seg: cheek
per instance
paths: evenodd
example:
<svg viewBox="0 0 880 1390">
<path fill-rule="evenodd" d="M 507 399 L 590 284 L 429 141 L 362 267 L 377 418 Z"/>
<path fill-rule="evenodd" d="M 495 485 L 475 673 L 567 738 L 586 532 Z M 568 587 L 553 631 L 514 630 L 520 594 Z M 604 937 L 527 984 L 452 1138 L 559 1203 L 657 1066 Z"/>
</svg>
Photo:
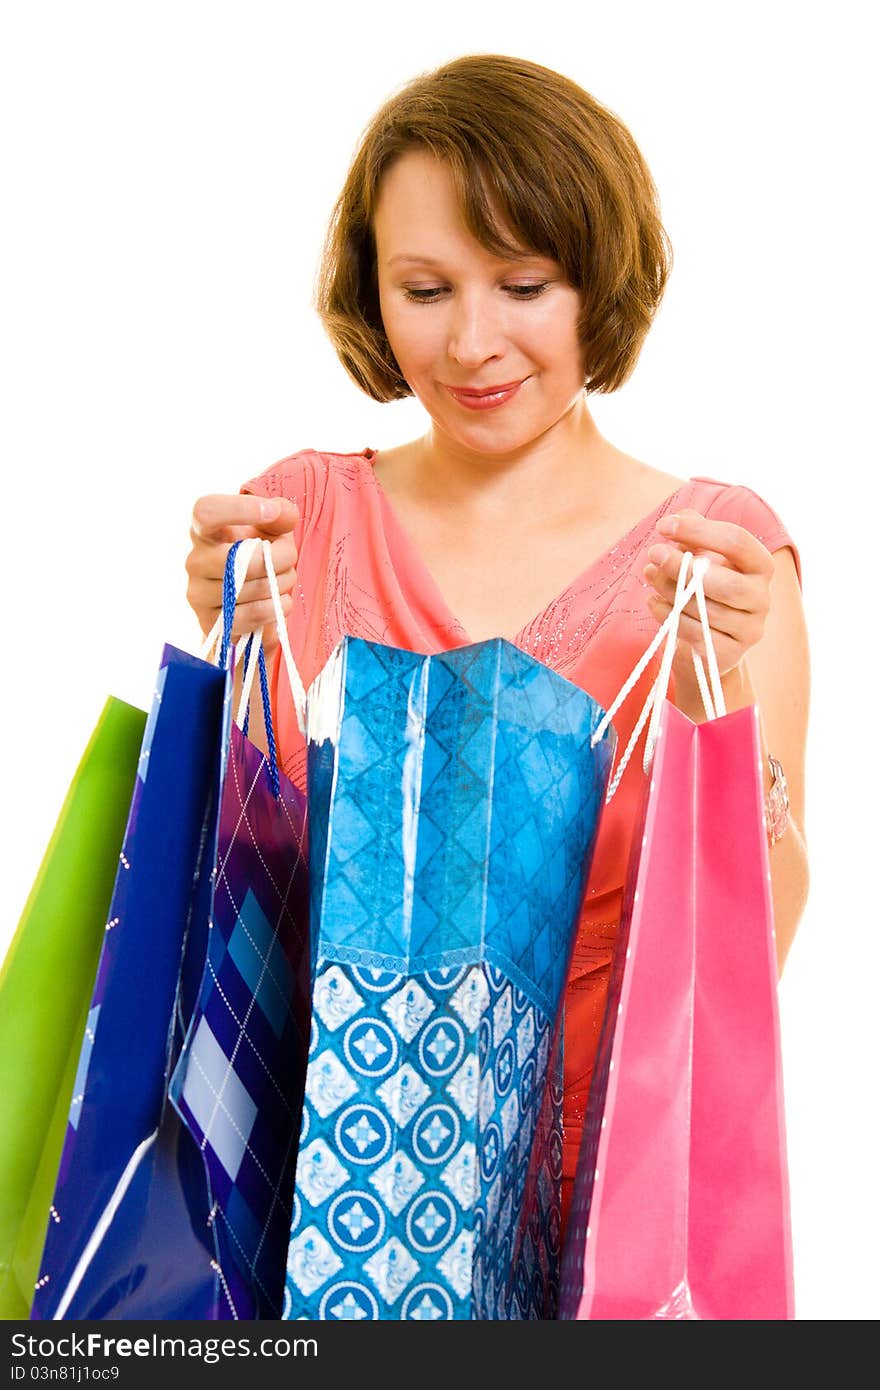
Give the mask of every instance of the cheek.
<svg viewBox="0 0 880 1390">
<path fill-rule="evenodd" d="M 546 313 L 531 320 L 526 330 L 524 345 L 528 344 L 529 351 L 534 358 L 555 371 L 569 371 L 580 375 L 583 352 L 578 336 L 576 312 L 570 303 L 563 301 L 547 307 Z"/>
<path fill-rule="evenodd" d="M 431 315 L 426 313 L 419 319 L 419 308 L 406 304 L 392 305 L 387 308 L 381 304 L 383 325 L 394 355 L 404 372 L 409 368 L 416 369 L 422 364 L 428 364 L 436 355 L 438 334 L 431 322 Z"/>
</svg>

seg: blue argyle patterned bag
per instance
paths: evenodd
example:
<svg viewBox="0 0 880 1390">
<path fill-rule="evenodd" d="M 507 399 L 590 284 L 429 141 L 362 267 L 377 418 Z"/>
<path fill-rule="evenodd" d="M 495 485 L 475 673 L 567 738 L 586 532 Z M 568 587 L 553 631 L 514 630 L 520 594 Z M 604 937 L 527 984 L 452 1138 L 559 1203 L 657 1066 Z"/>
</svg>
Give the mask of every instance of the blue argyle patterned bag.
<svg viewBox="0 0 880 1390">
<path fill-rule="evenodd" d="M 217 1246 L 216 1274 L 221 1300 L 218 1318 L 277 1317 L 280 1313 L 293 1173 L 300 1122 L 308 1031 L 308 894 L 304 797 L 292 783 L 271 771 L 261 753 L 233 723 L 225 751 L 209 928 L 198 998 L 169 1088 L 169 1098 L 202 1154 L 210 1204 L 208 1216 Z"/>
<path fill-rule="evenodd" d="M 554 1318 L 558 1293 L 561 1153 L 561 1012 L 564 986 L 614 748 L 611 727 L 591 746 L 604 711 L 585 692 L 502 638 L 428 657 L 345 636 L 309 691 L 307 712 L 310 863 L 312 1016 L 283 1316 L 325 1320 Z"/>
<path fill-rule="evenodd" d="M 236 592 L 234 546 L 227 570 L 227 600 L 219 665 L 166 646 L 147 725 L 74 1093 L 32 1315 L 36 1319 L 226 1320 L 279 1317 L 282 1307 L 295 1160 L 308 1041 L 308 890 L 304 795 L 278 772 L 272 739 L 267 760 L 231 719 L 232 667 L 227 649 Z M 267 701 L 265 663 L 259 663 Z"/>
</svg>

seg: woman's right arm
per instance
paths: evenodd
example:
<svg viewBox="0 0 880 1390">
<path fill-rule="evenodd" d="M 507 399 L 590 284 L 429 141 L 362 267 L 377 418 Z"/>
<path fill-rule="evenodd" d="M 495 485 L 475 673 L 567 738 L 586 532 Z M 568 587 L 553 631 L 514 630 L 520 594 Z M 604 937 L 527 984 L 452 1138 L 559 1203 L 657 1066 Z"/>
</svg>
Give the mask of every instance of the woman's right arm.
<svg viewBox="0 0 880 1390">
<path fill-rule="evenodd" d="M 194 505 L 190 534 L 192 546 L 184 564 L 188 575 L 187 601 L 195 613 L 203 633 L 208 635 L 222 609 L 223 578 L 228 550 L 235 541 L 256 537 L 269 540 L 284 612 L 289 614 L 292 604 L 291 592 L 296 583 L 297 550 L 293 532 L 300 515 L 296 504 L 285 498 L 266 498 L 248 494 L 203 496 Z M 258 549 L 251 561 L 236 606 L 232 631 L 233 640 L 263 628 L 263 646 L 268 658 L 278 646 L 273 605 L 262 552 Z M 268 751 L 260 699 L 252 699 L 249 738 L 264 752 Z M 240 662 L 236 671 L 235 700 L 237 705 L 244 665 Z"/>
</svg>

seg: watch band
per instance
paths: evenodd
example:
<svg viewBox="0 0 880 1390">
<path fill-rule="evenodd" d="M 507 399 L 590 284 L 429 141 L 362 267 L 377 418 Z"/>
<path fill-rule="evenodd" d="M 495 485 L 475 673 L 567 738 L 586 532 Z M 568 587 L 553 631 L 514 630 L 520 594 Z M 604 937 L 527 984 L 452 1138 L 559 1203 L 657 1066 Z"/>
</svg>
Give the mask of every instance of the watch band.
<svg viewBox="0 0 880 1390">
<path fill-rule="evenodd" d="M 765 809 L 768 839 L 771 847 L 776 844 L 785 832 L 790 818 L 790 805 L 786 778 L 781 764 L 778 759 L 770 755 L 768 759 L 771 775 L 771 786 L 765 798 Z"/>
</svg>

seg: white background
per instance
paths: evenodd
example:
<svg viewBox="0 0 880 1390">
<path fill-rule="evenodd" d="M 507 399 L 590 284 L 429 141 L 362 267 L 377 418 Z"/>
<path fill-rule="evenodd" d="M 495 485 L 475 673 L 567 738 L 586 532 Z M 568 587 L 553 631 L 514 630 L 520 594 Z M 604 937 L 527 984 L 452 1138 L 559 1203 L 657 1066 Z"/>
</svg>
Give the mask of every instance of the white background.
<svg viewBox="0 0 880 1390">
<path fill-rule="evenodd" d="M 875 690 L 867 673 L 876 664 L 877 392 L 876 85 L 866 3 L 594 3 L 482 6 L 464 2 L 305 6 L 293 3 L 22 1 L 5 4 L 0 39 L 2 158 L 2 438 L 6 655 L 2 700 L 4 877 L 0 951 L 10 940 L 77 761 L 108 692 L 144 706 L 164 641 L 195 650 L 198 633 L 184 598 L 190 507 L 203 491 L 236 491 L 244 479 L 300 447 L 344 451 L 393 445 L 425 428 L 418 402 L 376 405 L 358 392 L 334 357 L 310 304 L 320 237 L 360 131 L 380 103 L 411 76 L 470 50 L 527 57 L 568 74 L 625 120 L 658 183 L 676 267 L 633 380 L 612 398 L 590 398 L 600 429 L 618 445 L 663 470 L 750 484 L 777 509 L 801 547 L 814 674 L 807 794 L 812 893 L 780 987 L 799 1318 L 878 1318 L 878 948 Z"/>
</svg>

